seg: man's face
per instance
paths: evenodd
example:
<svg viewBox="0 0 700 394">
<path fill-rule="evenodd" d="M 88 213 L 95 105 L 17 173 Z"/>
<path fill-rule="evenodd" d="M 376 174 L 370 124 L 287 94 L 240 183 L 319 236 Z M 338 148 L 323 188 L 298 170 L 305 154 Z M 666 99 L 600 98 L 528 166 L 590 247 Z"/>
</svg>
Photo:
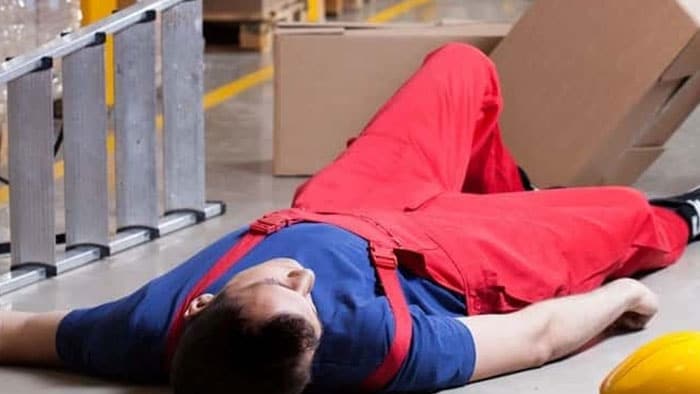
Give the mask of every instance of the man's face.
<svg viewBox="0 0 700 394">
<path fill-rule="evenodd" d="M 227 296 L 234 296 L 245 305 L 245 313 L 252 319 L 256 321 L 266 321 L 280 314 L 288 314 L 302 317 L 311 324 L 319 338 L 322 331 L 316 308 L 311 297 L 311 292 L 315 282 L 315 276 L 312 270 L 306 269 L 293 259 L 274 259 L 241 272 L 232 279 L 225 287 L 223 292 Z"/>
</svg>

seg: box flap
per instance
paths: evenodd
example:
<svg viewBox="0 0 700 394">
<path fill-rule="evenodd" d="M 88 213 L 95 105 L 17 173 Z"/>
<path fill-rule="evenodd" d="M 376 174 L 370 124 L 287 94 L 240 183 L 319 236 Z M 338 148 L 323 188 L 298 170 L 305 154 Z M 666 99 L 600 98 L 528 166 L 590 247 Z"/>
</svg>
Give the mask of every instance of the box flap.
<svg viewBox="0 0 700 394">
<path fill-rule="evenodd" d="M 603 184 L 616 185 L 631 185 L 665 152 L 665 148 L 661 146 L 643 147 L 632 148 L 624 152 L 612 170 L 606 175 L 602 181 Z"/>
<path fill-rule="evenodd" d="M 693 75 L 695 72 L 700 71 L 700 31 L 695 36 L 669 67 L 662 77 L 665 80 L 674 80 L 679 79 Z M 700 1 L 696 0 L 677 0 L 679 4 L 689 17 L 691 21 L 695 23 L 697 30 L 700 30 Z"/>
<path fill-rule="evenodd" d="M 578 185 L 598 184 L 601 176 L 609 172 L 611 167 L 623 151 L 633 146 L 636 138 L 640 135 L 642 131 L 648 129 L 655 121 L 659 112 L 678 88 L 679 81 L 666 81 L 658 84 L 645 94 L 643 98 L 627 115 L 607 137 L 605 144 L 601 144 L 597 150 L 592 152 L 581 172 L 569 184 Z M 664 145 L 660 143 L 646 146 Z"/>
<path fill-rule="evenodd" d="M 663 80 L 677 80 L 694 74 L 698 71 L 700 71 L 700 33 L 698 33 L 689 43 L 679 55 L 670 67 L 667 69 L 662 77 Z"/>
<path fill-rule="evenodd" d="M 653 123 L 640 136 L 635 145 L 641 147 L 663 145 L 683 123 L 690 114 L 700 103 L 700 71 L 693 76 L 687 79 L 661 109 Z"/>
</svg>

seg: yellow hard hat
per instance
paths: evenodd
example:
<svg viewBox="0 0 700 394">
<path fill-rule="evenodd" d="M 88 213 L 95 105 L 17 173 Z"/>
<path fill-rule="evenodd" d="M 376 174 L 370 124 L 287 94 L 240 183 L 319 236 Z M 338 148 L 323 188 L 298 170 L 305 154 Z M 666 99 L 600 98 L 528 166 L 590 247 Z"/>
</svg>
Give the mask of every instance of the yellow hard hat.
<svg viewBox="0 0 700 394">
<path fill-rule="evenodd" d="M 600 394 L 700 394 L 700 332 L 680 332 L 664 336 L 644 346 L 621 363 L 605 380 L 601 386 Z"/>
</svg>

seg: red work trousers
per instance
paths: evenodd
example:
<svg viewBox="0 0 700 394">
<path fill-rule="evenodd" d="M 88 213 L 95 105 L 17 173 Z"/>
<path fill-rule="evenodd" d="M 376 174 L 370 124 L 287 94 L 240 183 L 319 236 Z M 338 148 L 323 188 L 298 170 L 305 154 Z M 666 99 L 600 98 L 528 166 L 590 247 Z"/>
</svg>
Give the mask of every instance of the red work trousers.
<svg viewBox="0 0 700 394">
<path fill-rule="evenodd" d="M 515 162 L 502 142 L 497 118 L 503 105 L 496 71 L 491 61 L 475 48 L 459 44 L 449 44 L 428 56 L 420 70 L 397 92 L 339 158 L 312 178 L 297 191 L 293 207 L 305 211 L 333 213 L 352 212 L 371 217 L 391 233 L 398 214 L 415 229 L 432 242 L 425 245 L 422 261 L 401 263 L 449 288 L 465 293 L 469 314 L 509 312 L 548 298 L 589 291 L 608 280 L 670 265 L 680 257 L 687 243 L 689 229 L 681 217 L 666 209 L 650 206 L 643 194 L 631 188 L 617 187 L 575 188 L 524 192 Z"/>
</svg>

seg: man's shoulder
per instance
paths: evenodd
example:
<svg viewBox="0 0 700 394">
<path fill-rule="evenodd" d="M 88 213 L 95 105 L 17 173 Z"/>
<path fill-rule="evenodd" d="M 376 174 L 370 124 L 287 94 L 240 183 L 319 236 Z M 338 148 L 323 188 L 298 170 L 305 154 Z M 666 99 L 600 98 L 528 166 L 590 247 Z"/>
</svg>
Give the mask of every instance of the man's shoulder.
<svg viewBox="0 0 700 394">
<path fill-rule="evenodd" d="M 329 319 L 323 319 L 324 329 L 320 344 L 314 359 L 314 380 L 319 386 L 336 387 L 341 383 L 347 387 L 358 384 L 364 380 L 385 358 L 393 336 L 393 317 L 384 298 L 378 297 L 373 300 L 369 300 L 361 305 L 350 307 L 341 303 L 332 312 Z"/>
<path fill-rule="evenodd" d="M 60 323 L 56 338 L 57 351 L 62 361 L 71 368 L 86 373 L 109 378 L 151 380 L 162 375 L 160 358 L 164 332 L 168 322 L 168 308 L 162 307 L 154 302 L 156 298 L 148 294 L 148 287 L 143 287 L 130 295 L 121 299 L 92 308 L 75 310 L 69 313 Z"/>
</svg>

